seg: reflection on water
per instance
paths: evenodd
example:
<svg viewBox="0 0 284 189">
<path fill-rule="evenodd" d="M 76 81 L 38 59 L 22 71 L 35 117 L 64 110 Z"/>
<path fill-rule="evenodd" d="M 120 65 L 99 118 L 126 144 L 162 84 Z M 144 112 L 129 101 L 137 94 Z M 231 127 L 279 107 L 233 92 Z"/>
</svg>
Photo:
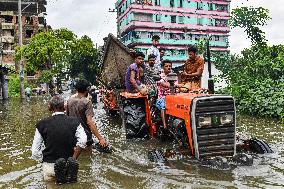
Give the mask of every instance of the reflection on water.
<svg viewBox="0 0 284 189">
<path fill-rule="evenodd" d="M 43 98 L 32 98 L 30 102 L 15 100 L 0 102 L 0 188 L 115 188 L 284 188 L 284 151 L 283 126 L 280 122 L 243 116 L 238 116 L 238 130 L 246 133 L 252 136 L 266 140 L 271 146 L 275 152 L 274 154 L 262 155 L 255 157 L 254 165 L 249 167 L 241 166 L 226 171 L 216 170 L 202 166 L 195 159 L 188 157 L 176 157 L 164 163 L 157 164 L 149 161 L 147 157 L 147 152 L 152 149 L 159 148 L 165 149 L 175 147 L 174 143 L 163 144 L 156 140 L 149 140 L 127 141 L 124 136 L 124 131 L 118 118 L 109 118 L 99 103 L 95 109 L 95 119 L 100 131 L 104 133 L 106 137 L 114 149 L 113 154 L 102 154 L 94 150 L 84 151 L 79 158 L 80 167 L 79 174 L 79 182 L 75 184 L 69 184 L 58 187 L 53 183 L 44 183 L 41 172 L 41 165 L 29 158 L 31 154 L 30 149 L 35 129 L 34 125 L 40 119 L 49 115 L 47 108 L 47 99 Z"/>
</svg>

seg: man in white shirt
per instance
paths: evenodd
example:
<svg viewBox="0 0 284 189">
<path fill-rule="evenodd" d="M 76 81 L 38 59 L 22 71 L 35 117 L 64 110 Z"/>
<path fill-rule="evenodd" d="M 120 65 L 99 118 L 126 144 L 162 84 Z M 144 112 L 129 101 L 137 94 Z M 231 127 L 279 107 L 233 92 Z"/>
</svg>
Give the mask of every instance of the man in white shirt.
<svg viewBox="0 0 284 189">
<path fill-rule="evenodd" d="M 86 148 L 87 137 L 85 132 L 81 124 L 79 119 L 74 117 L 70 117 L 64 114 L 64 98 L 58 95 L 52 98 L 49 103 L 49 110 L 54 113 L 49 117 L 39 121 L 36 125 L 36 129 L 32 146 L 32 158 L 39 161 L 43 162 L 43 172 L 44 180 L 49 181 L 55 177 L 55 179 L 58 184 L 62 184 L 68 182 L 77 182 L 78 164 L 76 160 L 80 154 L 82 148 Z"/>
<path fill-rule="evenodd" d="M 156 57 L 155 62 L 155 67 L 159 70 L 161 70 L 161 66 L 160 53 L 158 48 L 157 48 L 159 44 L 160 37 L 157 35 L 153 35 L 152 40 L 152 46 L 148 49 L 147 54 L 147 56 L 154 55 Z"/>
</svg>

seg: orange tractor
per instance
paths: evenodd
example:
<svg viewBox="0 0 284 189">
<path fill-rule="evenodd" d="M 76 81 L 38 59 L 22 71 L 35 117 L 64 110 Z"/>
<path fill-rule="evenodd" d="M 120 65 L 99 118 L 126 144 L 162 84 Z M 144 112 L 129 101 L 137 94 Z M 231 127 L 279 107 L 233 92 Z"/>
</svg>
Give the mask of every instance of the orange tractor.
<svg viewBox="0 0 284 189">
<path fill-rule="evenodd" d="M 167 132 L 166 137 L 176 140 L 181 148 L 188 150 L 190 154 L 198 159 L 205 159 L 209 157 L 231 157 L 235 156 L 237 151 L 264 153 L 271 153 L 272 151 L 268 145 L 263 141 L 255 139 L 244 140 L 239 144 L 237 144 L 236 121 L 236 110 L 234 98 L 232 96 L 224 95 L 209 94 L 201 90 L 195 91 L 188 93 L 174 93 L 173 84 L 176 79 L 175 75 L 167 80 L 172 84 L 172 94 L 166 97 L 166 113 L 168 129 L 165 133 L 161 123 L 160 114 L 155 107 L 152 99 L 137 93 L 117 92 L 116 98 L 119 105 L 120 113 L 126 133 L 126 138 L 140 138 L 155 137 L 162 138 Z M 128 50 L 111 35 L 110 35 L 105 46 L 104 67 L 102 74 L 107 82 L 113 82 L 116 87 L 120 92 L 125 79 L 121 75 L 125 73 L 128 65 L 132 62 L 129 54 L 127 62 L 126 59 Z M 124 52 L 124 59 L 118 59 Z M 121 66 L 116 66 L 119 61 Z M 110 74 L 117 74 L 112 76 Z"/>
</svg>

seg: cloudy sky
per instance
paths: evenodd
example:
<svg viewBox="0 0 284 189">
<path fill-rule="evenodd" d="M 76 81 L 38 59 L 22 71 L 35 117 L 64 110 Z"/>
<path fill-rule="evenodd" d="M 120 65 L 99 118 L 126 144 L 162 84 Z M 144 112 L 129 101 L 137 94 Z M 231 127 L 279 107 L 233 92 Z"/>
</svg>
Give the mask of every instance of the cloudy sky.
<svg viewBox="0 0 284 189">
<path fill-rule="evenodd" d="M 108 33 L 112 33 L 116 34 L 116 13 L 109 12 L 109 8 L 114 8 L 114 4 L 116 0 L 48 0 L 47 11 L 47 23 L 54 28 L 67 27 L 79 36 L 86 35 L 92 38 L 94 42 L 99 44 L 100 46 L 103 42 L 102 38 L 108 35 Z M 284 28 L 282 22 L 284 9 L 283 0 L 232 0 L 231 7 L 232 8 L 239 6 L 252 6 L 256 7 L 261 6 L 270 10 L 270 15 L 273 19 L 268 22 L 268 25 L 262 28 L 266 33 L 266 37 L 270 44 L 284 44 Z M 232 29 L 230 40 L 230 48 L 233 53 L 239 53 L 244 48 L 249 47 L 250 43 L 242 29 Z"/>
</svg>

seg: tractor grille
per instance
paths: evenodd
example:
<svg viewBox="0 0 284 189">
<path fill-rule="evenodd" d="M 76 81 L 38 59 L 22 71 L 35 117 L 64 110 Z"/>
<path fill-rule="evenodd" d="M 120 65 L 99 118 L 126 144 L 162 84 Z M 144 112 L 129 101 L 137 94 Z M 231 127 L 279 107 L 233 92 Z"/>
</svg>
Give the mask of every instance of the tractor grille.
<svg viewBox="0 0 284 189">
<path fill-rule="evenodd" d="M 234 102 L 233 98 L 229 97 L 224 98 L 216 97 L 217 98 L 211 97 L 212 98 L 198 99 L 196 102 L 195 116 L 196 132 L 196 138 L 197 146 L 196 144 L 198 154 L 198 158 L 202 158 L 216 156 L 233 156 L 235 151 L 235 126 L 236 128 L 235 121 L 235 111 Z M 204 127 L 199 127 L 198 121 L 199 117 L 205 117 L 203 116 L 211 117 L 211 124 Z M 231 123 L 221 124 L 220 117 L 228 114 L 233 115 L 233 122 Z"/>
</svg>

